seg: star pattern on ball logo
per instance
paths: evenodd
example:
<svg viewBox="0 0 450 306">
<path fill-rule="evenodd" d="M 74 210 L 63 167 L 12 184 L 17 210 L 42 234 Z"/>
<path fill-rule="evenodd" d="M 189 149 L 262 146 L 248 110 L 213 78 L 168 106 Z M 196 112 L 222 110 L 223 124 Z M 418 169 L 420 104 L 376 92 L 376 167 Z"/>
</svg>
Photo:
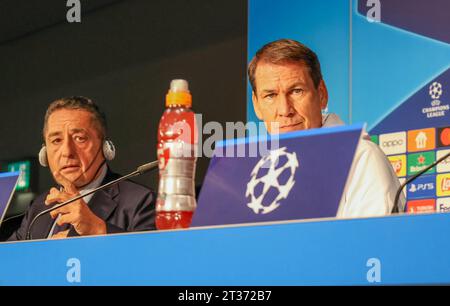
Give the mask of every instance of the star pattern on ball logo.
<svg viewBox="0 0 450 306">
<path fill-rule="evenodd" d="M 432 99 L 437 100 L 441 97 L 443 93 L 442 84 L 438 82 L 434 82 L 430 85 L 429 90 L 429 95 L 430 95 Z"/>
<path fill-rule="evenodd" d="M 265 214 L 272 212 L 280 206 L 280 201 L 287 198 L 291 190 L 295 183 L 294 177 L 299 164 L 296 153 L 292 153 L 286 152 L 286 147 L 285 147 L 272 151 L 266 156 L 262 157 L 252 170 L 251 174 L 251 178 L 247 185 L 246 193 L 246 197 L 250 197 L 250 202 L 246 204 L 256 214 L 260 213 Z M 276 195 L 269 205 L 264 205 L 269 192 L 271 192 Z M 286 174 L 289 174 L 287 181 L 283 183 L 280 177 Z M 261 189 L 261 192 L 257 192 Z"/>
</svg>

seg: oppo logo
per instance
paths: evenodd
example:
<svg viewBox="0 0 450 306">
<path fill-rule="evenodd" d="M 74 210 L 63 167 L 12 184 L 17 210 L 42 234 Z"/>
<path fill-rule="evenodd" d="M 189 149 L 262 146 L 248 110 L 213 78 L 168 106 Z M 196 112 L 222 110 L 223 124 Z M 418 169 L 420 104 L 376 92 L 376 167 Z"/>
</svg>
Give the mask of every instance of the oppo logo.
<svg viewBox="0 0 450 306">
<path fill-rule="evenodd" d="M 382 142 L 382 146 L 385 147 L 391 147 L 400 146 L 404 144 L 404 141 L 400 139 L 401 140 L 396 140 L 386 141 Z"/>
</svg>

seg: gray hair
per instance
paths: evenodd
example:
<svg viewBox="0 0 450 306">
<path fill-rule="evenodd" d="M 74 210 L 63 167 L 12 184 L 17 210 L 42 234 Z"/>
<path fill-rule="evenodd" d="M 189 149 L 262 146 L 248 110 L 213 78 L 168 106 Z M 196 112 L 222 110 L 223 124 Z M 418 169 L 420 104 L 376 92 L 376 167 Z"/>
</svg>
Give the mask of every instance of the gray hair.
<svg viewBox="0 0 450 306">
<path fill-rule="evenodd" d="M 72 96 L 58 99 L 52 102 L 48 107 L 45 115 L 43 131 L 43 136 L 45 141 L 45 135 L 47 128 L 48 119 L 52 113 L 58 110 L 62 109 L 83 110 L 87 111 L 92 114 L 93 119 L 97 123 L 98 127 L 98 131 L 102 139 L 105 139 L 107 130 L 106 116 L 92 100 L 88 98 L 80 96 Z"/>
</svg>

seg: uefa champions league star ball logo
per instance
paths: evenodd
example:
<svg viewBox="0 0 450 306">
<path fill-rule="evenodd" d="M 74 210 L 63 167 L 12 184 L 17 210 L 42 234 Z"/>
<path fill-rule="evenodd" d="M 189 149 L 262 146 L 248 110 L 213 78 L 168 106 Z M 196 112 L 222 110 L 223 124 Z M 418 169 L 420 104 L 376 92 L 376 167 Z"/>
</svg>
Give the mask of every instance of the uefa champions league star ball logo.
<svg viewBox="0 0 450 306">
<path fill-rule="evenodd" d="M 429 89 L 429 93 L 432 99 L 437 100 L 441 97 L 443 93 L 442 84 L 438 82 L 434 82 L 430 85 Z"/>
<path fill-rule="evenodd" d="M 252 209 L 255 214 L 267 214 L 278 208 L 281 200 L 286 199 L 288 195 L 295 183 L 294 177 L 296 170 L 299 166 L 296 153 L 287 153 L 285 147 L 271 151 L 268 155 L 263 157 L 255 166 L 251 173 L 251 178 L 247 186 L 246 193 L 246 197 L 250 197 L 250 202 L 246 205 Z M 285 176 L 289 179 L 284 180 Z"/>
</svg>

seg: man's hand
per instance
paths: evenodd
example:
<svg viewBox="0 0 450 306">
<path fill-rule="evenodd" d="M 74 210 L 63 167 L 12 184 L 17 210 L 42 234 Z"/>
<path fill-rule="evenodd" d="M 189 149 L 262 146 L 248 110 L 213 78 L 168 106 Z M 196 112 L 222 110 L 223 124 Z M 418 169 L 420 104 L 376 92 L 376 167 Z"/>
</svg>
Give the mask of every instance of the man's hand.
<svg viewBox="0 0 450 306">
<path fill-rule="evenodd" d="M 55 239 L 60 239 L 67 238 L 67 236 L 69 232 L 69 230 L 64 230 L 66 231 L 61 231 L 51 236 L 53 237 L 50 238 Z"/>
<path fill-rule="evenodd" d="M 64 224 L 71 224 L 79 235 L 97 235 L 106 234 L 106 226 L 105 222 L 93 213 L 83 199 L 79 199 L 79 200 L 55 210 L 50 213 L 51 217 L 54 219 L 60 214 L 62 215 L 58 219 L 57 224 L 60 226 Z M 56 180 L 62 184 L 64 188 L 64 191 L 60 191 L 55 188 L 51 188 L 50 192 L 47 197 L 45 203 L 46 205 L 50 205 L 64 202 L 80 194 L 74 184 L 57 171 L 56 170 L 53 174 Z M 52 238 L 62 238 L 67 237 L 68 231 L 64 231 L 54 235 Z"/>
</svg>

